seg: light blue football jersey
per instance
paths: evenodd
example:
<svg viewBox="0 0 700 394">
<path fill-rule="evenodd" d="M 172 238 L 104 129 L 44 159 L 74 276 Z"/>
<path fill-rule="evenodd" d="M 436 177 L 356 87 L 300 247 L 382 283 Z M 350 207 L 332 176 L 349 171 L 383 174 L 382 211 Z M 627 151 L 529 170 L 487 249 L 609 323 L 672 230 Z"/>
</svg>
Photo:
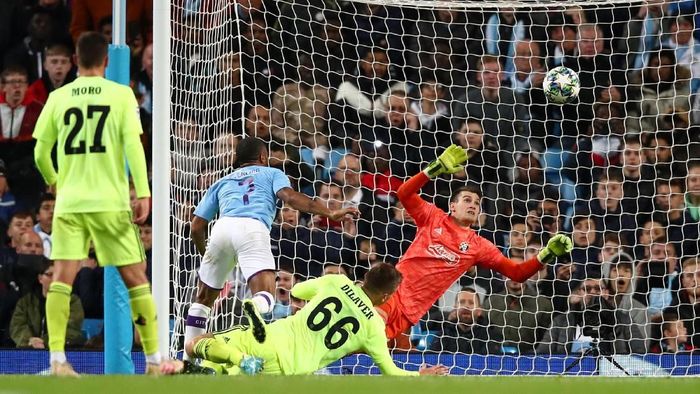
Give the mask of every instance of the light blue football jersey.
<svg viewBox="0 0 700 394">
<path fill-rule="evenodd" d="M 289 179 L 280 169 L 262 166 L 248 166 L 236 170 L 232 173 L 213 184 L 206 193 L 195 210 L 194 214 L 208 221 L 212 220 L 217 213 L 223 217 L 241 217 L 257 219 L 266 225 L 270 229 L 275 216 L 277 201 L 277 192 L 283 188 L 291 186 Z"/>
</svg>

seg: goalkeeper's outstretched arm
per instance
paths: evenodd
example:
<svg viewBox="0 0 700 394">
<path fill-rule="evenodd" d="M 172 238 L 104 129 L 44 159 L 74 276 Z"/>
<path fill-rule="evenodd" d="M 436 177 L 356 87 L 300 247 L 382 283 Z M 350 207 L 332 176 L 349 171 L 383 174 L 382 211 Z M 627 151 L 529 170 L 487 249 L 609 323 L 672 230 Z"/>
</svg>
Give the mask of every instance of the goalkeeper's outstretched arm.
<svg viewBox="0 0 700 394">
<path fill-rule="evenodd" d="M 562 234 L 557 234 L 551 238 L 546 246 L 534 257 L 522 263 L 514 261 L 499 253 L 498 257 L 493 262 L 490 268 L 494 269 L 512 279 L 519 282 L 524 282 L 542 268 L 542 266 L 553 262 L 555 258 L 560 257 L 571 252 L 573 248 L 573 244 L 570 238 Z"/>
</svg>

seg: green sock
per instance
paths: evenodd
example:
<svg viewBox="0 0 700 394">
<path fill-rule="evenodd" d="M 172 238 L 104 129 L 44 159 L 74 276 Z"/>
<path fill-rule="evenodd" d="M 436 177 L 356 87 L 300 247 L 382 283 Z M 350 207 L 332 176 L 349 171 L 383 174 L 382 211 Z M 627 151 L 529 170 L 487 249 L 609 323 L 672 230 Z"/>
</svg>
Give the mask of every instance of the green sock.
<svg viewBox="0 0 700 394">
<path fill-rule="evenodd" d="M 243 355 L 239 352 L 213 338 L 205 338 L 198 341 L 193 348 L 194 356 L 200 358 L 221 364 L 224 363 L 238 365 L 241 360 Z"/>
<path fill-rule="evenodd" d="M 145 284 L 128 289 L 132 314 L 132 318 L 135 324 L 136 328 L 140 335 L 143 348 L 146 355 L 152 355 L 158 353 L 158 343 L 157 324 L 155 306 L 150 290 L 150 284 Z"/>
<path fill-rule="evenodd" d="M 66 337 L 66 333 L 70 310 L 70 302 L 72 286 L 58 281 L 55 281 L 50 284 L 46 300 L 46 317 L 49 340 L 49 350 L 52 352 L 64 352 Z"/>
</svg>

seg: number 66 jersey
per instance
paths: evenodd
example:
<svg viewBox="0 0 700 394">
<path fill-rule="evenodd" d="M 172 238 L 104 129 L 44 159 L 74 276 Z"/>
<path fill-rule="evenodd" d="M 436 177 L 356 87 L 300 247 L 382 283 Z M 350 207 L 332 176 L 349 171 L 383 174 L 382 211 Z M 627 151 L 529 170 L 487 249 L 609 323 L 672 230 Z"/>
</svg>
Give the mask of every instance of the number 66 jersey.
<svg viewBox="0 0 700 394">
<path fill-rule="evenodd" d="M 387 347 L 384 323 L 364 291 L 343 275 L 326 275 L 326 276 L 297 284 L 292 290 L 292 296 L 308 301 L 305 307 L 292 317 L 277 321 L 268 326 L 268 340 L 276 347 L 280 367 L 284 375 L 309 374 L 351 353 L 364 352 L 371 356 L 384 375 L 415 375 L 419 373 L 402 370 L 395 365 Z"/>
</svg>

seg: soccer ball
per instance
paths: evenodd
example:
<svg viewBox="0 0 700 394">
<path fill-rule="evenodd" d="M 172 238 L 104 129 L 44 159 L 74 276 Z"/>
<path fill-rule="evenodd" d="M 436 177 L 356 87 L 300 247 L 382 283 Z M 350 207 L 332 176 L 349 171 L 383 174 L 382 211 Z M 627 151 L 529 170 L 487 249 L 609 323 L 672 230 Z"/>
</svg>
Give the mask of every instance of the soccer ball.
<svg viewBox="0 0 700 394">
<path fill-rule="evenodd" d="M 562 66 L 558 66 L 548 71 L 543 82 L 543 88 L 546 96 L 550 102 L 561 104 L 570 103 L 576 99 L 580 90 L 580 81 L 577 73 L 569 68 Z"/>
</svg>

